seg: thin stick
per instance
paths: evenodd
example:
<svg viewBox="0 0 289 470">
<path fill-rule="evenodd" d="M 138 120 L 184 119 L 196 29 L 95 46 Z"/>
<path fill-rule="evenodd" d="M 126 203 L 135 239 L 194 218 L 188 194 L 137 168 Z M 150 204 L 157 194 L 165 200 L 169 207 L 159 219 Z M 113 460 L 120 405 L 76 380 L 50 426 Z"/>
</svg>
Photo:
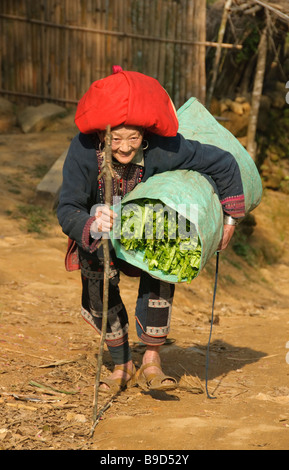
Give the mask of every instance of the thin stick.
<svg viewBox="0 0 289 470">
<path fill-rule="evenodd" d="M 254 81 L 254 84 L 252 96 L 252 100 L 247 133 L 247 150 L 255 162 L 256 157 L 257 144 L 255 140 L 260 104 L 263 87 L 266 66 L 267 48 L 268 48 L 267 31 L 268 29 L 266 24 L 263 30 L 261 36 L 258 48 L 258 57 Z"/>
<path fill-rule="evenodd" d="M 112 405 L 113 401 L 114 400 L 111 400 L 102 407 L 97 414 L 96 418 L 91 429 L 90 433 L 90 437 L 92 437 L 94 433 L 95 428 L 101 419 L 105 411 Z"/>
<path fill-rule="evenodd" d="M 278 9 L 272 5 L 270 5 L 260 0 L 253 0 L 254 2 L 267 9 L 268 9 L 277 15 L 280 19 L 285 20 L 285 22 L 288 22 L 289 20 L 289 16 Z"/>
<path fill-rule="evenodd" d="M 32 24 L 37 24 L 46 26 L 54 28 L 67 29 L 75 31 L 83 31 L 100 34 L 107 36 L 114 36 L 126 38 L 130 38 L 151 41 L 160 42 L 189 45 L 189 46 L 196 45 L 201 45 L 219 48 L 219 47 L 231 49 L 242 49 L 241 45 L 230 44 L 228 43 L 221 43 L 221 46 L 218 42 L 206 41 L 194 41 L 174 39 L 169 39 L 165 37 L 148 36 L 141 34 L 121 32 L 122 31 L 115 31 L 107 29 L 101 30 L 103 29 L 92 28 L 74 25 L 69 25 L 59 24 L 51 22 L 38 20 L 25 17 L 21 17 L 16 15 L 12 15 L 4 14 L 0 13 L 0 18 L 11 20 L 26 22 Z"/>
<path fill-rule="evenodd" d="M 219 67 L 219 63 L 221 58 L 222 46 L 224 36 L 226 28 L 227 21 L 229 14 L 232 2 L 232 0 L 226 0 L 224 7 L 221 23 L 218 34 L 218 42 L 219 46 L 217 47 L 214 61 L 213 70 L 213 74 L 210 85 L 207 98 L 207 106 L 209 109 L 211 102 L 216 82 Z"/>
<path fill-rule="evenodd" d="M 107 325 L 108 305 L 109 283 L 110 256 L 109 249 L 109 238 L 103 236 L 102 241 L 104 256 L 104 274 L 103 297 L 103 307 L 102 328 L 98 358 L 97 370 L 94 393 L 93 416 L 93 424 L 91 432 L 92 437 L 96 424 L 99 422 L 99 417 L 97 412 L 98 404 L 98 395 L 100 379 L 100 375 L 102 366 L 104 345 L 106 335 Z M 101 175 L 104 175 L 105 181 L 105 203 L 110 209 L 111 203 L 112 173 L 111 164 L 111 130 L 110 126 L 107 126 L 105 141 L 105 155 L 104 164 Z"/>
</svg>

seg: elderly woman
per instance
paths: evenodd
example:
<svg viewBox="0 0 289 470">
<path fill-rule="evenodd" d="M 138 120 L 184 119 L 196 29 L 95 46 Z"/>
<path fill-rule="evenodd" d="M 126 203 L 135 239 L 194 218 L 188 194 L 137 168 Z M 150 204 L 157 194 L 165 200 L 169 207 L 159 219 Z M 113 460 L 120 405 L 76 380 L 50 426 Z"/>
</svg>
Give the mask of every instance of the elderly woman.
<svg viewBox="0 0 289 470">
<path fill-rule="evenodd" d="M 217 192 L 224 211 L 224 230 L 219 249 L 225 249 L 233 234 L 236 219 L 244 216 L 244 197 L 240 172 L 237 162 L 231 154 L 216 147 L 185 139 L 178 132 L 178 121 L 174 107 L 169 96 L 155 79 L 136 72 L 125 72 L 119 67 L 115 67 L 112 75 L 93 83 L 78 104 L 75 120 L 80 132 L 72 141 L 63 169 L 63 182 L 57 214 L 64 233 L 68 236 L 69 244 L 66 260 L 66 268 L 70 270 L 80 267 L 82 282 L 82 317 L 100 333 L 102 321 L 103 265 L 103 252 L 100 242 L 102 234 L 111 230 L 115 216 L 113 211 L 100 205 L 104 202 L 104 181 L 98 178 L 103 160 L 103 144 L 106 126 L 111 125 L 113 168 L 114 172 L 112 196 L 123 196 L 130 191 L 141 181 L 145 181 L 154 174 L 179 169 L 190 169 L 200 172 L 209 179 Z M 119 272 L 140 277 L 138 296 L 135 313 L 137 334 L 146 347 L 141 368 L 137 371 L 138 380 L 144 380 L 150 389 L 159 390 L 174 389 L 177 381 L 162 372 L 159 350 L 169 333 L 171 312 L 175 285 L 157 279 L 118 260 L 111 245 L 111 263 L 108 317 L 106 343 L 115 367 L 110 377 L 101 381 L 100 391 L 114 393 L 135 382 L 135 371 L 128 340 L 128 315 L 119 290 Z M 96 207 L 95 212 L 91 214 L 92 207 Z"/>
</svg>

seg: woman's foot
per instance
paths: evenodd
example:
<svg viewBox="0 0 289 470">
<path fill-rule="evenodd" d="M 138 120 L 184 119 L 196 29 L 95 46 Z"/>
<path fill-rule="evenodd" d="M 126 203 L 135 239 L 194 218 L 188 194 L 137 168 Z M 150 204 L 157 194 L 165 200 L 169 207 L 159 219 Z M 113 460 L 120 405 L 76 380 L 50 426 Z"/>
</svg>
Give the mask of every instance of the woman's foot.
<svg viewBox="0 0 289 470">
<path fill-rule="evenodd" d="M 162 372 L 161 363 L 159 352 L 160 347 L 147 346 L 146 352 L 143 357 L 142 366 L 140 370 L 142 375 L 146 380 L 147 384 L 151 389 L 160 390 L 168 390 L 176 388 L 177 383 L 175 379 L 172 377 L 167 376 Z"/>
<path fill-rule="evenodd" d="M 111 392 L 116 393 L 125 388 L 129 384 L 133 377 L 135 373 L 135 368 L 133 363 L 134 362 L 130 361 L 121 365 L 116 365 L 111 375 L 107 378 L 101 379 L 99 387 L 100 392 L 110 393 Z"/>
</svg>

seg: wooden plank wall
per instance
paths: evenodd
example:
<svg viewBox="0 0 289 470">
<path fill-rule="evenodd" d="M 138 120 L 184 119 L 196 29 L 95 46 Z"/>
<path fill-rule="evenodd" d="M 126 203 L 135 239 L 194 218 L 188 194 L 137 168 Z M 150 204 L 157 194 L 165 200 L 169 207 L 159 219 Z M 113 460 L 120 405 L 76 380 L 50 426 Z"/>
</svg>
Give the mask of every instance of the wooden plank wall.
<svg viewBox="0 0 289 470">
<path fill-rule="evenodd" d="M 139 71 L 158 79 L 171 96 L 177 107 L 181 106 L 189 97 L 195 96 L 205 103 L 206 74 L 205 76 L 206 0 L 4 0 L 0 0 L 0 94 L 5 95 L 5 91 L 16 96 L 27 96 L 32 104 L 37 100 L 33 97 L 38 96 L 40 101 L 51 100 L 66 103 L 77 102 L 92 82 L 111 73 L 111 67 L 115 64 L 121 65 L 123 69 Z"/>
</svg>

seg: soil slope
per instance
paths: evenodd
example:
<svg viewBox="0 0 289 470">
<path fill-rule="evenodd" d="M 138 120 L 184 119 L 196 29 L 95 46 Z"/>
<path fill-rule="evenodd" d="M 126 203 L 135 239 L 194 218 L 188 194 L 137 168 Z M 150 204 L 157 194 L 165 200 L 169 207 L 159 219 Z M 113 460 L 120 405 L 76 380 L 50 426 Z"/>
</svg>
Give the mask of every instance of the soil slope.
<svg viewBox="0 0 289 470">
<path fill-rule="evenodd" d="M 243 245 L 243 257 L 239 256 L 230 248 L 220 255 L 220 268 L 209 364 L 209 391 L 214 400 L 208 398 L 205 391 L 205 367 L 214 281 L 215 259 L 211 261 L 201 275 L 189 285 L 178 285 L 173 309 L 170 342 L 162 348 L 163 370 L 179 379 L 180 387 L 172 392 L 152 392 L 138 388 L 127 390 L 110 401 L 109 397 L 100 397 L 100 405 L 110 404 L 96 428 L 94 435 L 90 438 L 94 386 L 99 340 L 93 329 L 82 320 L 79 313 L 81 289 L 79 272 L 67 273 L 64 268 L 66 241 L 54 214 L 36 207 L 35 188 L 44 173 L 67 147 L 75 131 L 73 127 L 57 128 L 37 134 L 24 135 L 18 132 L 0 136 L 0 199 L 0 259 L 0 449 L 33 450 L 59 449 L 124 450 L 263 449 L 288 449 L 289 445 L 289 366 L 285 359 L 289 349 L 288 312 L 289 247 L 288 243 L 289 223 L 288 208 L 289 196 L 266 190 L 261 205 L 253 212 L 257 223 L 249 245 Z M 140 365 L 143 348 L 135 335 L 134 312 L 138 280 L 122 276 L 121 289 L 131 320 L 131 341 L 135 364 Z M 109 356 L 105 351 L 103 374 L 109 373 L 112 366 Z"/>
</svg>

